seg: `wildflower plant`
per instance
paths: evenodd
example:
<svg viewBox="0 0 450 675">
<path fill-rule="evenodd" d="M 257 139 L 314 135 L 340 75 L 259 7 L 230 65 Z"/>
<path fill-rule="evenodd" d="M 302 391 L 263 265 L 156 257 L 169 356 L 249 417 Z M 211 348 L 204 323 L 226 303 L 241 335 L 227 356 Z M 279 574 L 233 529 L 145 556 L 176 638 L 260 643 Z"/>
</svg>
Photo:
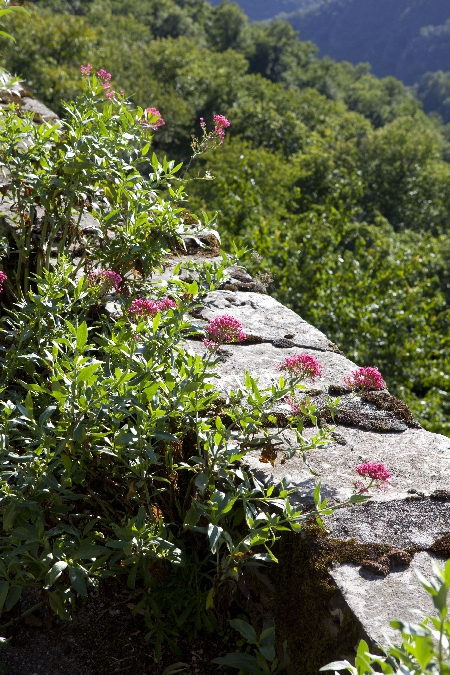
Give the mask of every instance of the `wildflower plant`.
<svg viewBox="0 0 450 675">
<path fill-rule="evenodd" d="M 372 461 L 370 462 L 366 462 L 357 466 L 356 471 L 362 479 L 355 481 L 355 490 L 361 494 L 368 493 L 372 487 L 376 487 L 380 491 L 384 491 L 387 489 L 391 476 L 389 471 L 386 466 L 382 463 Z"/>
<path fill-rule="evenodd" d="M 384 379 L 376 367 L 360 367 L 353 371 L 352 374 L 344 378 L 344 384 L 350 389 L 354 391 L 362 391 L 381 390 L 385 388 L 386 386 Z"/>
<path fill-rule="evenodd" d="M 235 318 L 229 315 L 220 315 L 209 322 L 206 330 L 209 337 L 203 340 L 204 345 L 210 350 L 217 351 L 222 345 L 232 343 L 241 342 L 246 339 L 246 335 L 243 329 L 241 322 Z"/>
<path fill-rule="evenodd" d="M 298 354 L 300 355 L 289 356 L 284 359 L 284 361 L 278 364 L 277 369 L 300 380 L 311 379 L 322 376 L 322 367 L 315 356 L 307 354 Z"/>
<path fill-rule="evenodd" d="M 158 661 L 163 640 L 177 650 L 174 638 L 179 630 L 194 634 L 240 579 L 244 567 L 274 563 L 273 545 L 283 530 L 299 531 L 305 521 L 331 512 L 316 487 L 314 509 L 305 513 L 293 502 L 286 481 L 266 487 L 244 466 L 247 452 L 280 442 L 281 431 L 265 424 L 275 406 L 294 394 L 295 382 L 282 377 L 264 390 L 247 372 L 241 385 L 224 400 L 215 387 L 214 357 L 216 347 L 246 338 L 241 325 L 233 316 L 216 317 L 207 327 L 213 353 L 204 359 L 186 349 L 186 339 L 200 333 L 188 313 L 206 287 L 173 279 L 165 296 L 152 285 L 151 278 L 168 251 L 193 231 L 183 218 L 184 183 L 176 178 L 180 167 L 152 155 L 150 175 L 143 177 L 138 169 L 147 160 L 158 111 L 133 108 L 120 93 L 108 99 L 110 79 L 106 70 L 93 74 L 89 64 L 83 67 L 85 94 L 75 102 L 67 104 L 65 120 L 35 125 L 30 115 L 19 116 L 13 107 L 0 113 L 0 164 L 10 181 L 3 198 L 9 209 L 5 227 L 7 243 L 3 248 L 0 335 L 0 514 L 4 523 L 0 536 L 0 613 L 19 607 L 24 587 L 40 588 L 42 599 L 61 617 L 67 619 L 78 597 L 85 597 L 105 579 L 114 577 L 129 588 L 136 612 L 143 610 Z M 282 451 L 289 457 L 331 444 L 330 431 L 318 428 L 305 439 L 300 425 L 294 428 L 295 440 Z M 111 294 L 120 311 L 113 315 L 107 313 L 106 301 Z M 221 268 L 203 279 L 223 277 L 226 257 Z M 217 129 L 225 129 L 224 121 L 216 120 Z M 91 219 L 87 229 L 82 225 L 88 214 Z M 353 495 L 352 504 L 366 497 Z"/>
</svg>

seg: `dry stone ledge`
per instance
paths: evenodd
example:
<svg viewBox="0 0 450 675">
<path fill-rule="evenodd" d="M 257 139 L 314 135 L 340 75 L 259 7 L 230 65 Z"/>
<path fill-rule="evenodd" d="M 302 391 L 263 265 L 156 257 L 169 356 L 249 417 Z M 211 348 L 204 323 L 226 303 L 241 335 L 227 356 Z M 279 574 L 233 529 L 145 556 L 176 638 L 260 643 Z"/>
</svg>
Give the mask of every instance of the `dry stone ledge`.
<svg viewBox="0 0 450 675">
<path fill-rule="evenodd" d="M 441 567 L 443 561 L 425 552 L 419 552 L 414 557 L 410 567 L 395 569 L 385 578 L 376 575 L 369 571 L 361 570 L 359 566 L 350 564 L 342 565 L 331 572 L 331 576 L 340 590 L 346 603 L 351 609 L 360 626 L 362 634 L 368 637 L 371 641 L 386 646 L 391 642 L 398 642 L 398 632 L 389 625 L 390 620 L 401 619 L 414 623 L 422 621 L 425 614 L 435 614 L 430 597 L 420 584 L 415 572 L 417 570 L 429 578 L 432 574 L 432 561 L 435 560 Z"/>
<path fill-rule="evenodd" d="M 225 314 L 231 315 L 240 321 L 247 336 L 246 343 L 271 343 L 276 347 L 283 348 L 294 347 L 312 349 L 323 352 L 332 351 L 336 349 L 323 333 L 309 324 L 293 311 L 285 307 L 270 296 L 253 292 L 233 291 L 222 290 L 211 292 L 203 302 L 203 307 L 196 315 L 205 321 L 210 321 L 216 317 Z"/>
<path fill-rule="evenodd" d="M 423 430 L 405 405 L 385 391 L 355 398 L 343 386 L 343 378 L 355 368 L 355 364 L 344 357 L 324 334 L 269 296 L 222 290 L 208 295 L 198 316 L 205 322 L 226 312 L 239 320 L 250 339 L 245 344 L 225 345 L 219 362 L 217 387 L 225 393 L 242 385 L 245 370 L 258 379 L 261 386 L 267 386 L 280 375 L 275 366 L 287 356 L 303 352 L 314 353 L 323 367 L 323 377 L 311 384 L 310 398 L 321 410 L 328 395 L 340 397 L 334 433 L 335 443 L 326 448 L 307 452 L 308 463 L 320 474 L 319 479 L 310 473 L 302 460 L 297 456 L 281 464 L 281 455 L 273 465 L 261 461 L 259 451 L 246 455 L 246 463 L 265 484 L 277 483 L 288 475 L 290 484 L 296 490 L 295 500 L 309 505 L 318 479 L 322 485 L 322 492 L 338 509 L 325 520 L 329 540 L 338 546 L 364 547 L 365 551 L 372 549 L 374 562 L 387 548 L 408 550 L 414 557 L 409 567 L 391 567 L 385 579 L 356 564 L 335 564 L 329 571 L 337 587 L 339 599 L 330 604 L 330 620 L 336 621 L 336 606 L 341 604 L 352 617 L 359 630 L 359 635 L 368 638 L 373 645 L 385 641 L 383 634 L 395 639 L 395 632 L 389 622 L 397 617 L 419 621 L 433 608 L 414 573 L 416 568 L 429 575 L 431 571 L 432 547 L 437 540 L 450 533 L 450 438 Z M 375 494 L 369 502 L 339 509 L 340 504 L 351 496 L 357 475 L 354 467 L 366 461 L 382 461 L 393 475 L 388 492 Z M 201 342 L 189 341 L 190 349 L 203 355 L 205 349 Z M 286 428 L 283 432 L 286 443 L 295 443 L 294 433 Z M 306 429 L 305 434 L 313 435 L 314 429 Z M 442 564 L 445 558 L 436 558 Z M 336 658 L 349 656 L 336 654 Z M 324 417 L 323 422 L 333 423 Z"/>
</svg>

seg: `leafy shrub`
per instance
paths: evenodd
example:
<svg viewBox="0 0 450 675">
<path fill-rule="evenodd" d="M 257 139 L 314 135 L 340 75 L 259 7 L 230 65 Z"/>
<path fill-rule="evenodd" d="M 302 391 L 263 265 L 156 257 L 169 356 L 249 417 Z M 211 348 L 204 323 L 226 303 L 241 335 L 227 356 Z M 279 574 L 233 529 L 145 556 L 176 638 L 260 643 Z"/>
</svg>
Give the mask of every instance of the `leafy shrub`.
<svg viewBox="0 0 450 675">
<path fill-rule="evenodd" d="M 285 528 L 298 531 L 305 520 L 330 512 L 317 487 L 315 511 L 304 514 L 289 502 L 288 479 L 266 488 L 244 467 L 247 452 L 277 445 L 281 432 L 266 425 L 274 406 L 302 387 L 300 376 L 293 374 L 287 383 L 282 377 L 262 391 L 247 372 L 242 387 L 223 400 L 214 387 L 216 350 L 202 358 L 186 349 L 185 339 L 202 333 L 188 313 L 195 308 L 199 293 L 214 288 L 214 279 L 223 277 L 228 257 L 200 274 L 201 285 L 181 282 L 176 276 L 164 286 L 151 279 L 170 249 L 182 245 L 182 235 L 193 231 L 185 221 L 183 181 L 176 176 L 180 167 L 153 155 L 147 179 L 138 172 L 150 149 L 153 128 L 162 125 L 156 110 L 133 109 L 122 96 L 112 93 L 109 74 L 103 71 L 85 80 L 85 95 L 66 107 L 65 121 L 37 126 L 28 115 L 20 116 L 13 106 L 4 112 L 0 129 L 1 164 L 9 181 L 4 198 L 7 208 L 3 224 L 4 302 L 0 336 L 1 358 L 0 512 L 2 517 L 0 576 L 0 610 L 10 610 L 19 602 L 24 587 L 42 588 L 44 601 L 62 618 L 69 618 L 76 599 L 109 577 L 123 579 L 135 600 L 134 612 L 144 612 L 158 659 L 163 639 L 176 648 L 173 638 L 181 628 L 191 634 L 227 608 L 243 568 L 275 561 L 271 547 Z M 300 421 L 292 422 L 298 442 L 285 450 L 287 457 L 330 444 L 330 431 L 317 429 L 313 439 L 305 440 Z M 85 213 L 95 216 L 84 226 Z M 304 409 L 314 421 L 313 409 Z M 353 502 L 365 499 L 355 494 Z"/>
</svg>

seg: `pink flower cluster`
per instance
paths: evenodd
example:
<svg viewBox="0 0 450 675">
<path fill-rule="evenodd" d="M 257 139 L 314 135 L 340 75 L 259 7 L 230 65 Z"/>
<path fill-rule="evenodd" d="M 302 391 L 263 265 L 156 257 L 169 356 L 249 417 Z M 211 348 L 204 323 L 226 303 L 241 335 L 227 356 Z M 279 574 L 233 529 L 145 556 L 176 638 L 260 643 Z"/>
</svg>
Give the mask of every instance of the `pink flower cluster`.
<svg viewBox="0 0 450 675">
<path fill-rule="evenodd" d="M 223 144 L 225 137 L 225 128 L 228 128 L 230 125 L 230 123 L 226 117 L 222 115 L 214 115 L 213 120 L 215 125 L 214 129 L 212 133 L 218 137 L 220 141 L 220 144 Z"/>
<path fill-rule="evenodd" d="M 97 75 L 101 80 L 106 81 L 110 81 L 112 77 L 111 73 L 110 73 L 103 69 L 100 69 L 97 73 Z"/>
<path fill-rule="evenodd" d="M 4 292 L 3 291 L 3 287 L 4 283 L 7 279 L 7 275 L 4 272 L 0 271 L 0 293 Z"/>
<path fill-rule="evenodd" d="M 99 270 L 91 272 L 88 278 L 89 283 L 92 285 L 97 285 L 101 287 L 104 292 L 108 292 L 112 290 L 119 291 L 120 284 L 122 283 L 122 277 L 117 273 L 111 270 L 99 269 Z"/>
<path fill-rule="evenodd" d="M 206 123 L 204 118 L 200 118 L 200 125 L 202 129 L 204 134 L 204 138 L 207 144 L 208 140 L 215 137 L 219 139 L 220 146 L 222 145 L 225 139 L 225 128 L 229 128 L 230 123 L 226 117 L 222 115 L 213 115 L 213 121 L 215 125 L 213 130 L 206 137 Z"/>
<path fill-rule="evenodd" d="M 357 473 L 363 478 L 370 482 L 367 484 L 360 480 L 355 482 L 355 488 L 360 493 L 367 493 L 374 483 L 380 491 L 386 490 L 391 476 L 391 474 L 387 468 L 383 463 L 373 462 L 366 462 L 357 466 L 356 469 Z"/>
<path fill-rule="evenodd" d="M 82 75 L 89 75 L 92 69 L 92 67 L 90 63 L 89 62 L 86 66 L 82 65 L 80 65 L 80 70 Z"/>
<path fill-rule="evenodd" d="M 347 387 L 352 390 L 379 390 L 384 389 L 386 385 L 380 372 L 374 367 L 360 367 L 354 371 L 351 375 L 344 378 L 344 382 Z"/>
<path fill-rule="evenodd" d="M 111 90 L 111 86 L 110 81 L 112 77 L 111 73 L 110 73 L 103 69 L 100 69 L 97 73 L 97 75 L 101 81 L 101 86 L 104 90 L 106 98 L 111 99 L 115 98 L 115 92 Z"/>
<path fill-rule="evenodd" d="M 322 368 L 315 356 L 306 354 L 297 355 L 286 357 L 283 362 L 277 365 L 278 370 L 287 372 L 289 375 L 299 377 L 303 379 L 313 378 L 322 376 Z"/>
<path fill-rule="evenodd" d="M 166 124 L 160 113 L 157 109 L 153 107 L 145 108 L 143 119 L 139 120 L 140 123 L 151 127 L 155 130 Z M 151 118 L 156 118 L 156 120 L 149 122 L 148 120 L 149 116 Z"/>
<path fill-rule="evenodd" d="M 207 331 L 210 339 L 204 339 L 203 342 L 206 347 L 212 351 L 219 349 L 221 345 L 245 340 L 246 336 L 240 321 L 229 315 L 223 315 L 215 318 L 207 325 Z"/>
<path fill-rule="evenodd" d="M 134 299 L 128 310 L 128 313 L 137 319 L 144 318 L 150 318 L 161 312 L 177 308 L 177 304 L 169 298 L 155 301 L 150 299 Z"/>
</svg>

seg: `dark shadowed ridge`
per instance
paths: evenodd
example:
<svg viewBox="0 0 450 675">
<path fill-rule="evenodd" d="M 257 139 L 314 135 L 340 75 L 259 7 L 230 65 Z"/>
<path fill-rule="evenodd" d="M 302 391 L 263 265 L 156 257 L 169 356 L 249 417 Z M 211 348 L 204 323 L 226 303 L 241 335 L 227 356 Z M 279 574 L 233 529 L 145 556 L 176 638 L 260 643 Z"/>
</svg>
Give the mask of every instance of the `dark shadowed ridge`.
<svg viewBox="0 0 450 675">
<path fill-rule="evenodd" d="M 440 70 L 447 71 L 450 66 L 450 3 L 445 0 L 326 0 L 309 8 L 300 8 L 286 17 L 300 33 L 302 40 L 311 40 L 319 46 L 321 52 L 337 60 L 346 60 L 353 63 L 370 62 L 374 73 L 381 78 L 391 74 L 410 86 L 419 80 L 425 72 Z M 247 4 L 257 5 L 260 0 L 247 0 Z"/>
<path fill-rule="evenodd" d="M 237 0 L 239 5 L 252 20 L 265 20 L 270 19 L 281 13 L 291 13 L 309 8 L 318 4 L 322 0 Z M 214 6 L 218 5 L 223 0 L 210 0 L 210 4 Z"/>
</svg>

